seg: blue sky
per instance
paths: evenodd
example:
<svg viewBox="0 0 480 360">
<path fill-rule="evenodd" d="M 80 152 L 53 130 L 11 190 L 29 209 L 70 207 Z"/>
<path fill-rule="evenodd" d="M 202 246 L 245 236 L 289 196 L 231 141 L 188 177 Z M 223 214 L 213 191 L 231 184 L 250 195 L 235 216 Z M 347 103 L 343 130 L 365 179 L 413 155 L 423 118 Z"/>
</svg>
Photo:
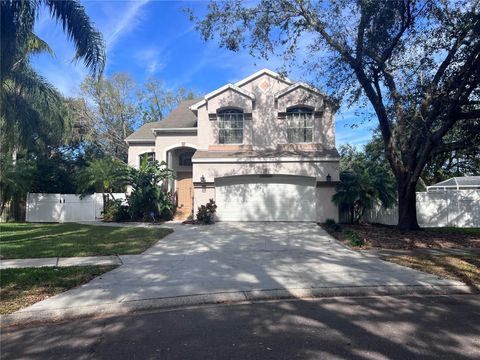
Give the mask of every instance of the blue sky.
<svg viewBox="0 0 480 360">
<path fill-rule="evenodd" d="M 273 58 L 268 61 L 255 59 L 245 51 L 234 53 L 220 48 L 215 41 L 204 43 L 182 9 L 189 7 L 201 13 L 205 9 L 207 2 L 198 1 L 194 2 L 142 0 L 132 1 L 102 1 L 82 1 L 89 15 L 105 38 L 107 49 L 106 76 L 116 72 L 127 72 L 140 84 L 151 76 L 162 79 L 168 89 L 182 86 L 193 89 L 201 94 L 205 94 L 229 82 L 235 82 L 262 68 L 269 68 L 274 71 L 281 66 L 281 59 Z M 51 20 L 47 12 L 42 12 L 36 24 L 36 33 L 51 46 L 55 53 L 54 57 L 45 54 L 36 56 L 33 60 L 34 67 L 64 94 L 70 96 L 78 95 L 78 86 L 88 73 L 81 63 L 73 63 L 74 50 L 72 44 L 67 40 L 60 26 Z M 359 109 L 342 106 L 336 117 L 336 130 L 337 146 L 346 143 L 361 145 L 370 139 L 372 129 L 376 126 L 375 121 L 365 122 L 363 116 L 359 115 Z M 308 75 L 300 70 L 289 74 L 290 79 L 309 81 Z M 356 128 L 351 130 L 350 125 L 356 123 L 360 125 Z"/>
</svg>

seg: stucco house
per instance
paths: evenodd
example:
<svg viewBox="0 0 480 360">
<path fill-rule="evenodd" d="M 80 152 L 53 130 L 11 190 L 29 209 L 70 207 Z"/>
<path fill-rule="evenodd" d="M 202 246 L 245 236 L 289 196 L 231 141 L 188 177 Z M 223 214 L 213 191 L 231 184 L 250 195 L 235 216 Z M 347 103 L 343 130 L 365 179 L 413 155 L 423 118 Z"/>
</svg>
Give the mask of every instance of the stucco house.
<svg viewBox="0 0 480 360">
<path fill-rule="evenodd" d="M 293 82 L 268 69 L 263 69 L 234 84 L 227 84 L 199 99 L 184 101 L 162 121 L 146 124 L 126 139 L 129 146 L 128 161 L 131 166 L 138 167 L 143 156 L 165 162 L 176 172 L 176 178 L 167 187 L 177 195 L 179 216 L 188 216 L 192 211 L 212 198 L 216 200 L 218 221 L 323 221 L 328 218 L 338 219 L 338 209 L 331 201 L 339 175 L 339 155 L 335 147 L 334 114 L 336 107 L 332 100 L 317 89 L 300 82 Z"/>
</svg>

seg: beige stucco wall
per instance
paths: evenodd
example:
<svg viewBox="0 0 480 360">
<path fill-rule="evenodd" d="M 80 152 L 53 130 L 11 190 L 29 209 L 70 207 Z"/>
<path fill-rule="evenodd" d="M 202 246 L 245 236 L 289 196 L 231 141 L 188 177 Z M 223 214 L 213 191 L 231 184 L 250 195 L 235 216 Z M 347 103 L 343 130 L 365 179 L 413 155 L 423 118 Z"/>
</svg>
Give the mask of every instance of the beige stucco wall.
<svg viewBox="0 0 480 360">
<path fill-rule="evenodd" d="M 218 144 L 218 122 L 215 120 L 210 120 L 208 114 L 213 114 L 224 108 L 237 108 L 242 110 L 246 113 L 251 113 L 253 104 L 252 100 L 244 95 L 237 92 L 231 89 L 229 89 L 208 101 L 205 106 L 203 106 L 199 109 L 197 114 L 198 118 L 199 137 L 199 148 L 204 150 L 208 149 L 208 145 Z M 252 144 L 253 124 L 251 120 L 244 120 L 244 135 L 243 144 Z"/>
<path fill-rule="evenodd" d="M 193 149 L 194 148 L 198 147 L 198 136 L 194 133 L 163 133 L 156 137 L 155 148 L 157 160 L 162 161 L 160 160 L 166 161 L 165 152 L 170 149 L 184 146 L 185 147 L 189 147 L 193 145 Z"/>
<path fill-rule="evenodd" d="M 260 162 L 254 163 L 194 163 L 193 170 L 193 182 L 199 182 L 202 175 L 205 177 L 206 182 L 212 182 L 218 177 L 242 175 L 253 175 L 266 173 L 276 175 L 298 175 L 316 177 L 318 181 L 325 181 L 328 173 L 334 182 L 339 180 L 339 164 L 337 161 L 327 162 L 284 162 L 264 163 Z"/>
<path fill-rule="evenodd" d="M 338 208 L 332 201 L 332 196 L 336 193 L 335 187 L 321 187 L 316 189 L 316 204 L 317 222 L 325 222 L 326 219 L 332 219 L 338 222 Z"/>
<path fill-rule="evenodd" d="M 216 113 L 219 109 L 227 107 L 241 108 L 247 113 L 252 112 L 252 120 L 244 120 L 244 144 L 253 145 L 253 149 L 274 149 L 279 144 L 287 144 L 287 123 L 285 119 L 278 119 L 278 112 L 285 112 L 288 107 L 306 105 L 312 107 L 317 111 L 324 111 L 323 118 L 315 120 L 313 141 L 332 149 L 335 145 L 333 115 L 331 109 L 325 104 L 322 96 L 308 91 L 302 88 L 298 88 L 279 98 L 276 105 L 275 100 L 275 95 L 291 85 L 267 74 L 265 74 L 240 87 L 255 95 L 254 107 L 249 98 L 231 89 L 227 90 L 207 101 L 205 105 L 199 108 L 198 112 L 199 140 L 199 149 L 208 149 L 208 145 L 218 144 L 218 128 L 217 121 L 209 119 L 208 114 Z M 268 89 L 262 90 L 260 86 L 265 81 L 268 85 Z"/>
<path fill-rule="evenodd" d="M 154 142 L 150 143 L 139 143 L 129 144 L 128 153 L 128 165 L 132 166 L 133 167 L 138 168 L 140 164 L 139 156 L 144 153 L 153 152 L 155 152 L 157 157 L 157 155 Z"/>
<path fill-rule="evenodd" d="M 210 199 L 215 199 L 215 189 L 210 187 L 206 187 L 204 192 L 202 188 L 194 188 L 194 215 L 196 215 L 199 206 L 207 204 Z"/>
</svg>

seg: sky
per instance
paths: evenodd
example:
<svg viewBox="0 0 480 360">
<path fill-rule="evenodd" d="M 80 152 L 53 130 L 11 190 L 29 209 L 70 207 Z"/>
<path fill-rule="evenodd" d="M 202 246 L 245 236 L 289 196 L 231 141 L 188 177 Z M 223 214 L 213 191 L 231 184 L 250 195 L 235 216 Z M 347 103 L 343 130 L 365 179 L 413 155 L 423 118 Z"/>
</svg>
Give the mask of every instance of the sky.
<svg viewBox="0 0 480 360">
<path fill-rule="evenodd" d="M 263 68 L 268 68 L 274 71 L 282 67 L 281 59 L 258 60 L 249 55 L 247 51 L 233 52 L 220 48 L 215 41 L 204 42 L 183 10 L 192 7 L 196 13 L 204 13 L 207 1 L 184 2 L 178 1 L 140 0 L 132 1 L 116 0 L 80 1 L 97 28 L 103 35 L 106 45 L 107 59 L 105 73 L 108 76 L 116 72 L 128 72 L 140 85 L 150 77 L 155 77 L 163 80 L 166 87 L 173 89 L 181 86 L 194 90 L 200 94 L 206 94 L 228 83 L 233 83 Z M 47 54 L 36 55 L 32 60 L 33 66 L 66 96 L 78 96 L 79 85 L 88 73 L 81 63 L 72 61 L 75 52 L 72 43 L 68 41 L 60 25 L 51 19 L 47 11 L 42 11 L 36 23 L 36 34 L 48 43 L 55 53 L 53 57 Z M 354 145 L 364 145 L 370 138 L 376 121 L 366 121 L 362 110 L 342 105 L 336 116 L 336 138 L 337 146 L 347 143 Z M 290 79 L 309 82 L 308 74 L 299 69 L 288 74 Z M 351 129 L 351 124 L 358 124 L 355 128 Z"/>
</svg>

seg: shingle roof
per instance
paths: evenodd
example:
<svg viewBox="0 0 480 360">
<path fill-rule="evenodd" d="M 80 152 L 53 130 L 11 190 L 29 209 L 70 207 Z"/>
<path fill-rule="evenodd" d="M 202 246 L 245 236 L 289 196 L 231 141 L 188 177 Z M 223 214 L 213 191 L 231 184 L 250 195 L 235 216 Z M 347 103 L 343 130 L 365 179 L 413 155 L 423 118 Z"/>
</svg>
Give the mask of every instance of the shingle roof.
<svg viewBox="0 0 480 360">
<path fill-rule="evenodd" d="M 155 122 L 147 123 L 142 126 L 136 131 L 127 137 L 126 141 L 134 140 L 141 141 L 139 140 L 153 141 L 156 139 L 151 129 L 158 128 L 180 128 L 197 127 L 197 116 L 188 108 L 192 105 L 200 101 L 202 99 L 183 100 L 175 109 L 171 111 L 169 115 L 163 120 Z"/>
<path fill-rule="evenodd" d="M 325 149 L 312 151 L 292 150 L 281 150 L 269 149 L 267 150 L 258 150 L 236 151 L 207 151 L 197 150 L 192 159 L 228 158 L 273 158 L 286 157 L 309 158 L 330 158 L 335 161 L 341 157 L 336 149 Z"/>
</svg>

